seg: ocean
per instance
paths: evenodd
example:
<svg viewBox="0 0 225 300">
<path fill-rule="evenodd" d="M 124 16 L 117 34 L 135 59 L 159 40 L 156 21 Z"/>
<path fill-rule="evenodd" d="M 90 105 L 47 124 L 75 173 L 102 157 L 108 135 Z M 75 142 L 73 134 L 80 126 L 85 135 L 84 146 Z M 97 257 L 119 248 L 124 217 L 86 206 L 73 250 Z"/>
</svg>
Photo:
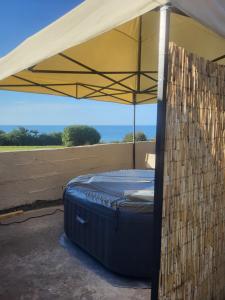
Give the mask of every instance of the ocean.
<svg viewBox="0 0 225 300">
<path fill-rule="evenodd" d="M 132 126 L 126 125 L 91 125 L 100 133 L 101 137 L 101 141 L 105 142 L 122 141 L 124 136 L 128 133 L 133 131 L 132 130 Z M 30 130 L 36 130 L 40 133 L 62 132 L 67 125 L 23 125 L 21 126 L 24 127 Z M 136 128 L 136 132 L 141 131 L 145 133 L 148 139 L 151 139 L 155 138 L 156 134 L 156 126 L 152 125 L 146 126 L 148 125 L 137 125 Z M 7 132 L 11 131 L 12 130 L 22 125 L 20 125 L 0 125 L 0 130 Z"/>
</svg>

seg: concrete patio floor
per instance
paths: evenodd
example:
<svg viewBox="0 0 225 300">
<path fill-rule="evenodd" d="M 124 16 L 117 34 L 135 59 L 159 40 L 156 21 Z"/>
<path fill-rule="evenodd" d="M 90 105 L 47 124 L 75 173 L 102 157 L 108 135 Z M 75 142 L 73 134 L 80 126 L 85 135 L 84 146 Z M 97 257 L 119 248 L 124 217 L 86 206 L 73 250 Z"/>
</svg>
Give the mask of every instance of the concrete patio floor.
<svg viewBox="0 0 225 300">
<path fill-rule="evenodd" d="M 58 212 L 53 215 L 30 220 L 24 223 L 7 226 L 0 226 L 0 300 L 27 300 L 36 300 L 61 299 L 65 300 L 69 299 L 90 300 L 94 299 L 98 300 L 102 299 L 111 300 L 124 300 L 128 299 L 135 300 L 150 300 L 150 289 L 138 289 L 119 287 L 114 286 L 99 276 L 86 266 L 81 263 L 75 261 L 68 251 L 59 244 L 59 239 L 63 232 L 63 212 Z M 7 220 L 9 222 L 26 218 L 32 216 L 45 214 L 54 211 L 54 207 L 28 212 L 23 216 Z"/>
</svg>

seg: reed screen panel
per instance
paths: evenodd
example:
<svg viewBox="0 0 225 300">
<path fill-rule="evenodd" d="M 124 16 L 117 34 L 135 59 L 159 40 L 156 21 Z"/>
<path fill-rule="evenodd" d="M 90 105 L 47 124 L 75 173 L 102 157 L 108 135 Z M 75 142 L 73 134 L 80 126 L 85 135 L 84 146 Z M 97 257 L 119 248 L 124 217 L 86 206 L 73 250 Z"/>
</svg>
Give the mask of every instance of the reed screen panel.
<svg viewBox="0 0 225 300">
<path fill-rule="evenodd" d="M 180 300 L 188 299 L 193 300 L 225 299 L 225 154 L 225 67 L 205 60 L 171 43 L 169 49 L 168 84 L 167 94 L 166 133 L 164 175 L 164 190 L 162 226 L 161 263 L 159 290 L 159 299 Z"/>
</svg>

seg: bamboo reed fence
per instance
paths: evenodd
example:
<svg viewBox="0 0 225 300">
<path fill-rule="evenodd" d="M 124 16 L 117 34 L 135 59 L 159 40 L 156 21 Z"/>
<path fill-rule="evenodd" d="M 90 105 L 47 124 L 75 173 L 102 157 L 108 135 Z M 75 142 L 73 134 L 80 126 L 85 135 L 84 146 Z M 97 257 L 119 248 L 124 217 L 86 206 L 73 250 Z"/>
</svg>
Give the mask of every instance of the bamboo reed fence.
<svg viewBox="0 0 225 300">
<path fill-rule="evenodd" d="M 188 299 L 193 300 L 225 300 L 225 142 L 225 67 L 208 61 L 188 52 L 170 42 L 169 53 L 167 104 L 165 157 L 164 173 L 164 190 L 162 226 L 161 263 L 159 291 L 159 299 L 180 300 Z"/>
</svg>

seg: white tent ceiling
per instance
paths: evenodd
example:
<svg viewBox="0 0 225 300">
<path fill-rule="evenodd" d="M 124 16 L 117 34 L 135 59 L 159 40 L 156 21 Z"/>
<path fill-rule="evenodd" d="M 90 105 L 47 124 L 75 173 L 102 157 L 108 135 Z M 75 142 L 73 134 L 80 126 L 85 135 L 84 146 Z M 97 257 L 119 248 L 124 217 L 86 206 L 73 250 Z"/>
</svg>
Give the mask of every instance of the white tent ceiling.
<svg viewBox="0 0 225 300">
<path fill-rule="evenodd" d="M 87 0 L 67 14 L 36 34 L 29 38 L 7 55 L 0 59 L 0 89 L 71 96 L 77 98 L 90 98 L 103 101 L 110 101 L 122 103 L 133 103 L 133 94 L 136 93 L 136 103 L 151 103 L 156 97 L 158 34 L 159 14 L 156 9 L 169 1 L 165 0 L 140 0 L 136 1 L 124 0 Z M 210 60 L 225 54 L 225 0 L 173 0 L 172 4 L 194 19 L 172 12 L 171 19 L 170 40 Z M 219 62 L 224 63 L 225 59 Z"/>
</svg>

